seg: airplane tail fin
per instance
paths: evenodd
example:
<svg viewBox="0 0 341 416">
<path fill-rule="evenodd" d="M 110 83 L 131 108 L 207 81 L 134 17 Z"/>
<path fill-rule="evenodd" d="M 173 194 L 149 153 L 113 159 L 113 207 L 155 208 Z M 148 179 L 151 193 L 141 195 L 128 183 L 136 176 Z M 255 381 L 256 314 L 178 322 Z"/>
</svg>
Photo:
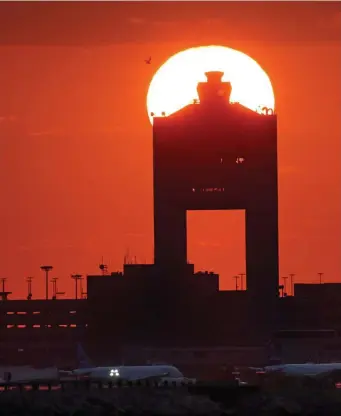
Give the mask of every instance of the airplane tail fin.
<svg viewBox="0 0 341 416">
<path fill-rule="evenodd" d="M 78 368 L 88 368 L 93 367 L 93 364 L 89 358 L 86 354 L 81 344 L 77 344 L 77 358 Z"/>
</svg>

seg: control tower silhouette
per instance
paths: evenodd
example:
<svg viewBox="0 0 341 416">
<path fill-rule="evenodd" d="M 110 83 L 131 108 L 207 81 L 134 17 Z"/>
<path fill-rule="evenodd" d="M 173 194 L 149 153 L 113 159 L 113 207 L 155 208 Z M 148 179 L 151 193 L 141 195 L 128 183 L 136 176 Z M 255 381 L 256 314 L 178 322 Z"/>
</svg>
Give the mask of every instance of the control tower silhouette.
<svg viewBox="0 0 341 416">
<path fill-rule="evenodd" d="M 278 295 L 278 198 L 277 149 L 277 118 L 271 109 L 263 108 L 261 113 L 255 112 L 237 103 L 230 103 L 231 83 L 222 82 L 223 72 L 206 72 L 207 82 L 198 83 L 199 103 L 193 103 L 166 117 L 154 117 L 153 122 L 154 218 L 154 260 L 157 267 L 166 269 L 187 265 L 187 227 L 186 222 L 187 210 L 245 210 L 247 295 L 259 312 L 270 313 L 268 306 L 275 306 Z"/>
<path fill-rule="evenodd" d="M 222 81 L 223 72 L 207 72 L 207 82 L 198 83 L 198 93 L 200 102 L 191 104 L 172 114 L 153 118 L 154 222 L 154 264 L 125 264 L 123 271 L 100 276 L 87 276 L 89 311 L 89 340 L 97 345 L 136 345 L 173 346 L 236 345 L 240 343 L 247 345 L 265 345 L 277 325 L 278 287 L 278 206 L 277 183 L 277 117 L 268 109 L 263 109 L 263 115 L 238 104 L 230 103 L 231 85 Z M 187 210 L 238 210 L 245 210 L 246 226 L 246 291 L 219 291 L 218 273 L 194 272 L 194 265 L 187 262 Z"/>
</svg>

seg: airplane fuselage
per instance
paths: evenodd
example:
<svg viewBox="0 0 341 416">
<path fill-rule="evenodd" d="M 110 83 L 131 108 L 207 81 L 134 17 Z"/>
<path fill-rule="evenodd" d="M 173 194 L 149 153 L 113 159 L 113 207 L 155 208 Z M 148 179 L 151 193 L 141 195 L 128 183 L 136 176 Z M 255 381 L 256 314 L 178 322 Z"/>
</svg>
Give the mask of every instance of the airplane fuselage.
<svg viewBox="0 0 341 416">
<path fill-rule="evenodd" d="M 120 381 L 118 380 L 132 381 L 150 379 L 184 379 L 183 375 L 176 367 L 167 365 L 149 365 L 147 366 L 121 366 L 99 367 L 77 369 L 71 372 L 72 376 L 86 377 L 90 379 L 99 380 Z"/>
<path fill-rule="evenodd" d="M 341 363 L 321 363 L 317 364 L 311 363 L 307 363 L 305 364 L 290 364 L 282 365 L 268 366 L 264 368 L 265 372 L 280 372 L 291 375 L 314 376 L 319 374 L 328 373 L 337 370 L 341 370 Z"/>
</svg>

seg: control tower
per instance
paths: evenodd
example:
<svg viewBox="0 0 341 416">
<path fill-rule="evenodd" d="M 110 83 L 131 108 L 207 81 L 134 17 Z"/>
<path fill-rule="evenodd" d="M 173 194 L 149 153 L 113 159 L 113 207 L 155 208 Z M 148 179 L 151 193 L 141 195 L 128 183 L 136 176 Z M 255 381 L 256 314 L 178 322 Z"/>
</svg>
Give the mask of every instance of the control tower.
<svg viewBox="0 0 341 416">
<path fill-rule="evenodd" d="M 154 117 L 153 130 L 154 208 L 154 259 L 156 267 L 167 270 L 176 266 L 180 268 L 187 264 L 187 210 L 245 210 L 247 295 L 259 312 L 257 319 L 261 319 L 261 310 L 266 314 L 272 313 L 268 307 L 274 307 L 278 293 L 278 190 L 277 157 L 277 118 L 271 109 L 263 108 L 261 113 L 255 112 L 237 103 L 230 103 L 231 83 L 222 82 L 223 72 L 206 72 L 207 82 L 198 83 L 199 102 L 195 102 L 168 116 Z"/>
</svg>

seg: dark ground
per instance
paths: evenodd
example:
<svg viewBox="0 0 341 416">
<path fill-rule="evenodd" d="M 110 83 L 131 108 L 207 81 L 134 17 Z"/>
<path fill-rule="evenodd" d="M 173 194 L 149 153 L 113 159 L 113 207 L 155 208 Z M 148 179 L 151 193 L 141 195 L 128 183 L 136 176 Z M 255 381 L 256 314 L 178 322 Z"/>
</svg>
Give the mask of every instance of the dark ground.
<svg viewBox="0 0 341 416">
<path fill-rule="evenodd" d="M 286 378 L 286 380 L 257 387 L 241 387 L 221 383 L 199 384 L 193 386 L 161 388 L 157 387 L 125 387 L 106 389 L 67 388 L 64 392 L 60 390 L 52 391 L 5 391 L 0 393 L 0 416 L 24 416 L 80 416 L 147 415 L 151 416 L 172 415 L 234 415 L 239 416 L 276 415 L 305 415 L 309 416 L 326 415 L 341 415 L 341 391 L 330 385 Z"/>
</svg>

